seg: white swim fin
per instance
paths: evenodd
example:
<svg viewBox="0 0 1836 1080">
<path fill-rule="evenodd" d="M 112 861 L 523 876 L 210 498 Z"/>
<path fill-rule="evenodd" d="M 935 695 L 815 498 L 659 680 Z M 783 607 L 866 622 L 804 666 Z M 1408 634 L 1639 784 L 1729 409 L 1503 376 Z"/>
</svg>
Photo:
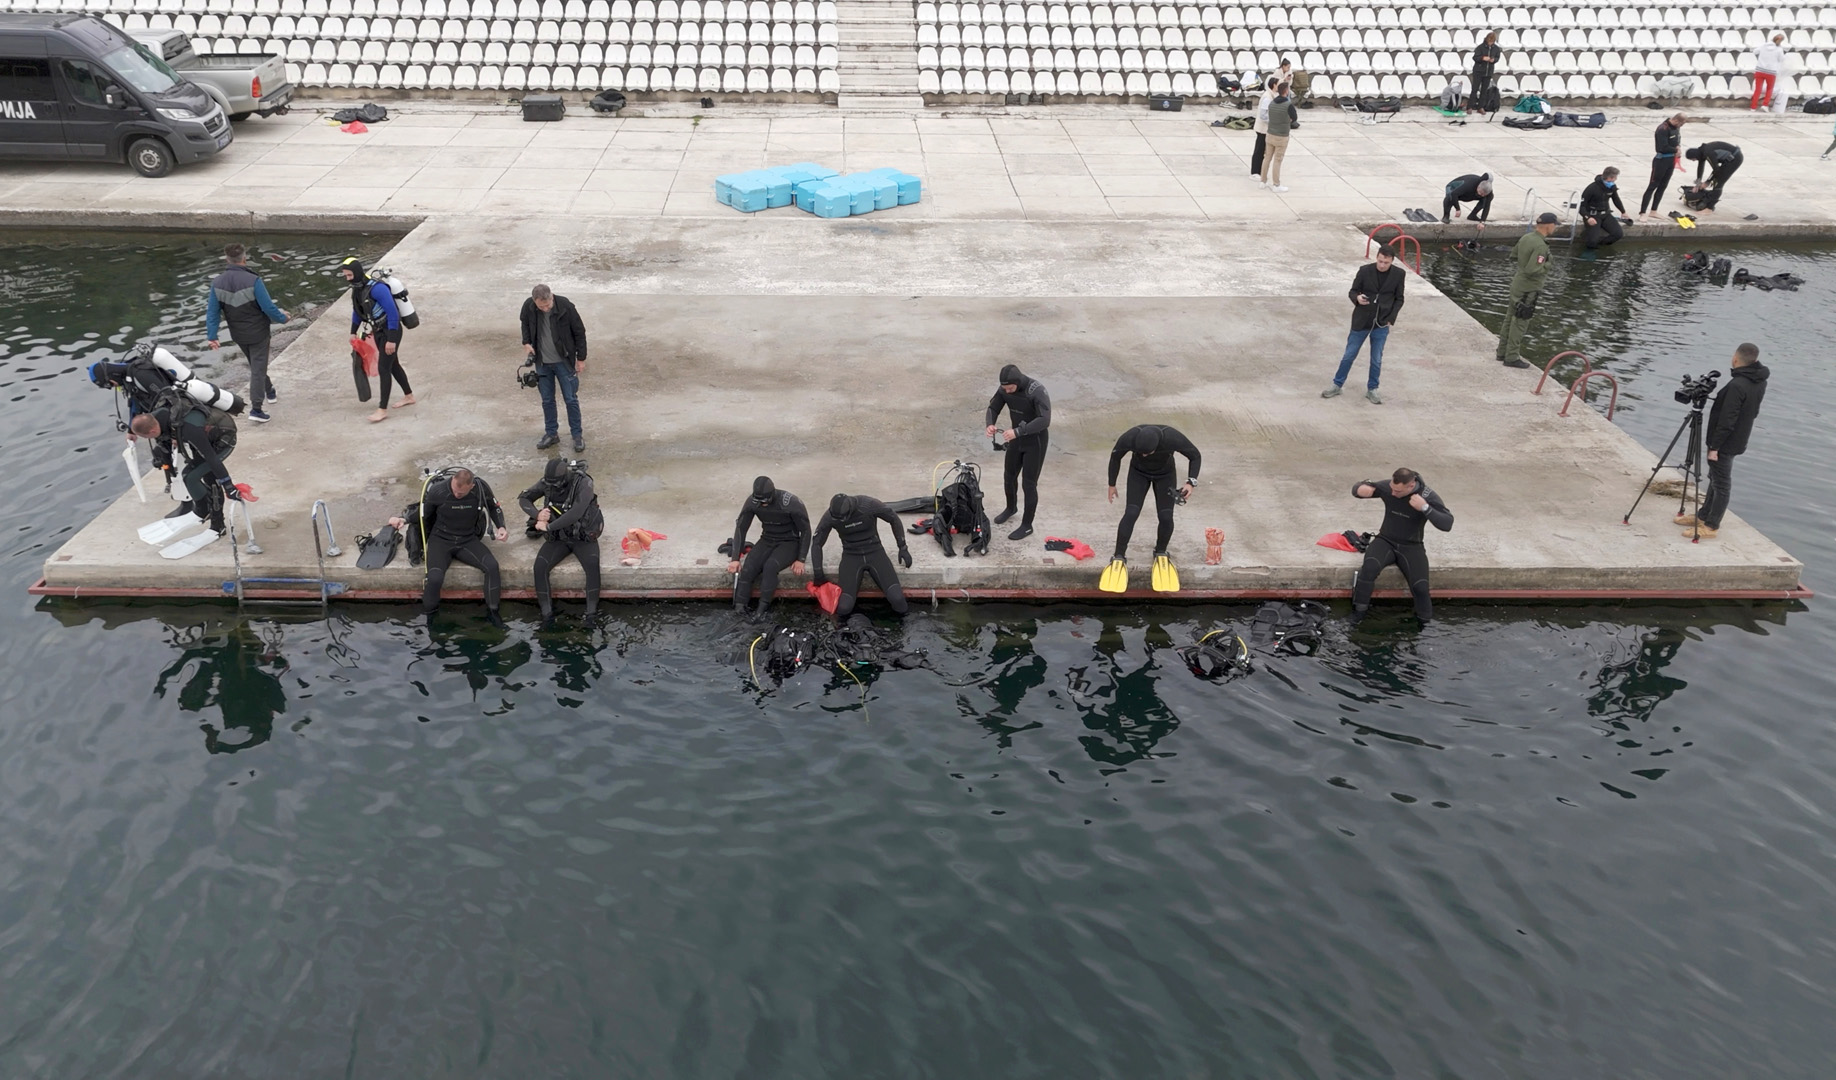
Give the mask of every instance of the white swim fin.
<svg viewBox="0 0 1836 1080">
<path fill-rule="evenodd" d="M 161 558 L 174 560 L 186 557 L 206 547 L 220 538 L 221 534 L 209 528 L 197 535 L 184 539 L 161 548 L 160 553 Z"/>
<path fill-rule="evenodd" d="M 204 524 L 203 520 L 188 512 L 174 517 L 167 517 L 140 527 L 138 531 L 139 539 L 156 547 L 162 547 L 195 528 Z"/>
</svg>

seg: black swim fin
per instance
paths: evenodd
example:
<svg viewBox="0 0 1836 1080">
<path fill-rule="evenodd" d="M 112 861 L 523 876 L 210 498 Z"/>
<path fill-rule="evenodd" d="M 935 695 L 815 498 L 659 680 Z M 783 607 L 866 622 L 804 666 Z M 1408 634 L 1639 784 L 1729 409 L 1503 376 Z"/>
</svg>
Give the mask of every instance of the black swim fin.
<svg viewBox="0 0 1836 1080">
<path fill-rule="evenodd" d="M 908 514 L 933 511 L 935 507 L 935 497 L 931 495 L 926 495 L 890 502 L 885 504 L 888 509 L 897 514 Z"/>
<path fill-rule="evenodd" d="M 361 569 L 370 570 L 383 568 L 389 565 L 402 541 L 402 535 L 393 525 L 385 524 L 382 528 L 361 545 L 361 550 L 355 566 Z"/>
</svg>

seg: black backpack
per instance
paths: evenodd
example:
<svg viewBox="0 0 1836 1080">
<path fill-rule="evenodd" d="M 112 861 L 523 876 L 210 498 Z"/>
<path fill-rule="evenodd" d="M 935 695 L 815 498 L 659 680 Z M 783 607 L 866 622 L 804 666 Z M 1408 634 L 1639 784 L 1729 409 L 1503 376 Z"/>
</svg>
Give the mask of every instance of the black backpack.
<svg viewBox="0 0 1836 1080">
<path fill-rule="evenodd" d="M 1476 100 L 1476 111 L 1491 113 L 1498 112 L 1501 108 L 1501 99 L 1499 89 L 1494 85 L 1489 85 L 1478 96 Z"/>
<path fill-rule="evenodd" d="M 1504 126 L 1520 130 L 1544 130 L 1555 126 L 1555 120 L 1550 114 L 1533 114 L 1515 115 L 1507 117 L 1502 121 Z"/>
<path fill-rule="evenodd" d="M 1825 95 L 1806 100 L 1802 107 L 1802 111 L 1807 114 L 1829 114 L 1836 113 L 1836 98 Z"/>
<path fill-rule="evenodd" d="M 935 513 L 930 530 L 937 539 L 946 556 L 956 556 L 952 532 L 968 537 L 963 554 L 987 554 L 993 526 L 984 508 L 982 491 L 979 482 L 979 466 L 958 461 L 951 466 L 955 479 L 937 491 L 934 498 Z"/>
</svg>

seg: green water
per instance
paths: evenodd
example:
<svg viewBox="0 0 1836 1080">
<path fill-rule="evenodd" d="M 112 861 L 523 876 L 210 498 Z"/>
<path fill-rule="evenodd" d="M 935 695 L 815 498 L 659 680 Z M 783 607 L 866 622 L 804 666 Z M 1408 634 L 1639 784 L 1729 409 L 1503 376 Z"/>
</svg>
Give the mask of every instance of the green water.
<svg viewBox="0 0 1836 1080">
<path fill-rule="evenodd" d="M 432 638 L 401 609 L 356 606 L 327 623 L 244 624 L 222 607 L 35 602 L 23 594 L 50 550 L 121 491 L 111 413 L 80 369 L 148 332 L 178 332 L 196 359 L 211 243 L 110 237 L 6 247 L 0 284 L 6 584 L 0 736 L 0 1075 L 11 1077 L 322 1076 L 379 1077 L 1821 1077 L 1829 1074 L 1833 972 L 1831 622 L 1823 604 L 1501 609 L 1452 603 L 1427 631 L 1387 609 L 1354 634 L 1334 625 L 1317 656 L 1266 656 L 1226 687 L 1194 680 L 1171 649 L 1249 612 L 1218 606 L 1086 608 L 948 604 L 913 618 L 902 644 L 927 656 L 916 670 L 808 672 L 764 694 L 749 684 L 744 629 L 710 606 L 622 605 L 594 632 L 537 634 L 532 608 L 509 604 L 503 633 L 460 615 Z M 1836 256 L 1811 249 L 1743 257 L 1810 279 L 1798 294 L 1729 293 L 1677 278 L 1667 253 L 1626 250 L 1607 263 L 1557 267 L 1562 310 L 1532 333 L 1539 348 L 1586 347 L 1626 377 L 1623 425 L 1660 447 L 1680 417 L 1668 391 L 1680 374 L 1723 365 L 1732 341 L 1761 340 L 1775 381 L 1736 490 L 1735 509 L 1804 559 L 1815 589 L 1835 545 L 1828 488 Z M 282 306 L 329 297 L 339 245 L 278 238 L 254 247 Z M 1490 318 L 1505 271 L 1502 253 L 1430 253 L 1429 276 Z"/>
</svg>

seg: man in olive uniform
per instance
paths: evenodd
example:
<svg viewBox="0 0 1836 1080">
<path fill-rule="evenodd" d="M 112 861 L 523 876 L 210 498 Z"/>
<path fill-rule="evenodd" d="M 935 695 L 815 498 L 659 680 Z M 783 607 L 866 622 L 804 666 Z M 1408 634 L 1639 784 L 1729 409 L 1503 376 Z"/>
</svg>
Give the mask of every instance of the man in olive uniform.
<svg viewBox="0 0 1836 1080">
<path fill-rule="evenodd" d="M 1560 223 L 1554 213 L 1543 213 L 1537 220 L 1532 230 L 1519 239 L 1513 250 L 1515 270 L 1510 287 L 1510 295 L 1496 358 L 1508 367 L 1523 368 L 1531 366 L 1521 355 L 1524 334 L 1547 276 L 1550 254 L 1547 239 Z"/>
</svg>

